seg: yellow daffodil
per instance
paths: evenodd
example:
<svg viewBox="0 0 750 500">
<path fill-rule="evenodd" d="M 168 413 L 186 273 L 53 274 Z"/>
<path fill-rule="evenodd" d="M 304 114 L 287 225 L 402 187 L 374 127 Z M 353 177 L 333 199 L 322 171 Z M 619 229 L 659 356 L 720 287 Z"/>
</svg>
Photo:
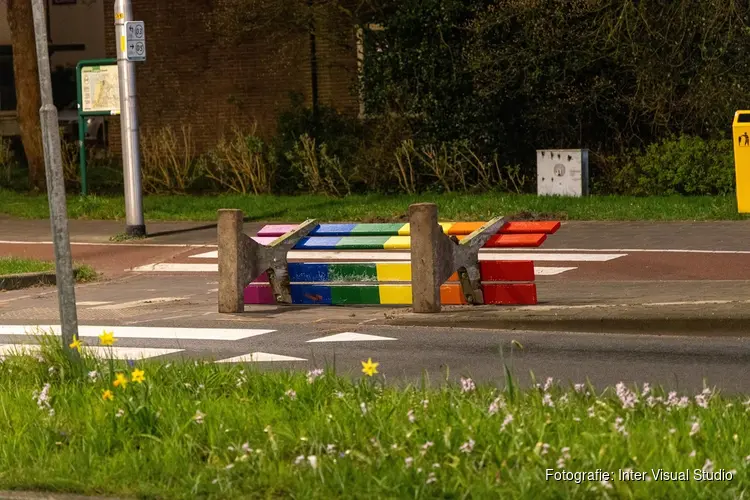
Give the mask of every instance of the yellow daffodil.
<svg viewBox="0 0 750 500">
<path fill-rule="evenodd" d="M 74 335 L 73 340 L 73 342 L 68 346 L 72 349 L 75 349 L 80 352 L 81 346 L 82 346 L 82 342 L 75 336 Z"/>
<path fill-rule="evenodd" d="M 126 376 L 121 373 L 116 374 L 116 379 L 113 383 L 114 387 L 122 386 L 123 389 L 125 389 L 127 385 L 128 381 Z"/>
<path fill-rule="evenodd" d="M 368 358 L 367 362 L 361 361 L 363 367 L 362 372 L 369 376 L 373 376 L 373 375 L 378 373 L 377 369 L 376 369 L 379 364 L 380 363 L 373 363 L 371 359 L 372 358 Z"/>
<path fill-rule="evenodd" d="M 132 373 L 131 376 L 131 380 L 134 382 L 141 383 L 145 380 L 144 371 L 136 368 Z"/>
<path fill-rule="evenodd" d="M 111 390 L 106 390 L 103 392 L 102 399 L 105 400 L 113 400 L 114 398 L 113 394 Z"/>
<path fill-rule="evenodd" d="M 104 331 L 99 337 L 101 345 L 105 346 L 109 346 L 113 345 L 116 340 L 113 332 L 110 332 Z"/>
</svg>

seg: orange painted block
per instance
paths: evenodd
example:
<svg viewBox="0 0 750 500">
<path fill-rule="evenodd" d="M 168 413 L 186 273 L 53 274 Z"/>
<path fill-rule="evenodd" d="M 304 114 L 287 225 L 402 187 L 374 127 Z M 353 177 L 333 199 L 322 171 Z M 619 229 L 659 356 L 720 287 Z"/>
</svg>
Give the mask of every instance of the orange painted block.
<svg viewBox="0 0 750 500">
<path fill-rule="evenodd" d="M 535 276 L 534 265 L 533 261 L 501 261 L 480 261 L 480 274 L 482 283 L 496 281 L 535 281 Z"/>
<path fill-rule="evenodd" d="M 441 285 L 440 292 L 441 304 L 446 305 L 466 305 L 467 303 L 461 289 L 460 285 L 456 284 L 445 284 Z"/>
<path fill-rule="evenodd" d="M 484 284 L 482 287 L 485 304 L 510 305 L 532 305 L 537 304 L 536 284 Z"/>
<path fill-rule="evenodd" d="M 483 226 L 486 223 L 480 222 L 456 222 L 451 226 L 450 230 L 450 234 L 455 235 L 468 235 Z"/>
</svg>

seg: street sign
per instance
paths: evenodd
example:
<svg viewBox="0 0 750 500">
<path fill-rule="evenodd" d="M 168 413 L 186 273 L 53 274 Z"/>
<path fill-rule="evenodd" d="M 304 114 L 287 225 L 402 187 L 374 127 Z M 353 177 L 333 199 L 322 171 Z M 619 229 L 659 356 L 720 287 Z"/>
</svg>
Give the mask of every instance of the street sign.
<svg viewBox="0 0 750 500">
<path fill-rule="evenodd" d="M 141 21 L 125 21 L 126 45 L 126 59 L 130 61 L 141 62 L 146 60 L 145 22 Z"/>
</svg>

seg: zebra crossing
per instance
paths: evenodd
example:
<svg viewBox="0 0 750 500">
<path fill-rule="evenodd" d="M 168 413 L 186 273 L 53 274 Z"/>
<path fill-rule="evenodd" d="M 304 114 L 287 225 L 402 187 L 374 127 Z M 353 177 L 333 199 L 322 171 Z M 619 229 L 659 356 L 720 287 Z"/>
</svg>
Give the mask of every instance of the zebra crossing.
<svg viewBox="0 0 750 500">
<path fill-rule="evenodd" d="M 626 257 L 628 253 L 609 253 L 593 251 L 544 251 L 481 249 L 478 260 L 535 261 L 535 276 L 555 276 L 579 269 L 581 264 L 592 263 L 603 263 Z M 131 268 L 127 271 L 139 273 L 157 273 L 161 272 L 178 273 L 218 273 L 218 250 L 212 251 L 188 252 L 168 262 L 159 262 Z M 362 261 L 407 261 L 411 258 L 409 252 L 395 250 L 391 251 L 328 250 L 316 251 L 292 251 L 288 253 L 289 262 L 300 261 L 353 262 Z M 549 263 L 566 264 L 568 265 L 548 265 Z"/>
<path fill-rule="evenodd" d="M 134 361 L 167 357 L 171 359 L 176 355 L 184 356 L 190 353 L 191 347 L 182 343 L 194 341 L 208 342 L 220 352 L 227 347 L 236 351 L 237 342 L 279 332 L 273 329 L 237 328 L 200 328 L 178 327 L 89 325 L 78 326 L 79 338 L 83 344 L 82 351 L 99 358 L 111 358 L 119 360 Z M 41 346 L 36 340 L 41 335 L 61 336 L 61 325 L 0 325 L 0 360 L 13 355 L 34 355 L 40 352 Z M 257 363 L 280 362 L 306 362 L 306 358 L 272 352 L 249 350 L 251 352 L 216 358 L 214 363 Z M 342 332 L 305 337 L 304 343 L 332 343 L 390 341 L 399 340 L 395 338 L 352 332 Z M 170 347 L 126 346 L 98 346 L 98 337 L 105 332 L 113 333 L 117 341 L 129 340 L 136 344 L 151 341 L 175 341 L 178 345 Z M 284 334 L 284 340 L 281 344 L 289 348 L 288 336 Z M 4 337 L 19 341 L 12 343 Z"/>
</svg>

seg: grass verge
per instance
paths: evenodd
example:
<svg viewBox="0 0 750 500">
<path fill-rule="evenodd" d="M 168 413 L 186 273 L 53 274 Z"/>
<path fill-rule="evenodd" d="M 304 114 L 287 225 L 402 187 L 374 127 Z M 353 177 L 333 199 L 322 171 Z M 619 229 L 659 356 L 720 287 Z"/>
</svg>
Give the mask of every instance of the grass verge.
<svg viewBox="0 0 750 500">
<path fill-rule="evenodd" d="M 10 356 L 0 366 L 0 488 L 126 495 L 155 498 L 563 498 L 731 498 L 741 496 L 747 480 L 750 440 L 744 431 L 749 409 L 740 398 L 726 397 L 707 389 L 701 394 L 680 397 L 647 387 L 631 390 L 624 386 L 600 391 L 589 385 L 561 386 L 550 380 L 533 390 L 518 390 L 509 376 L 503 391 L 462 379 L 460 384 L 395 388 L 384 382 L 390 367 L 378 366 L 379 374 L 357 380 L 339 377 L 331 369 L 305 373 L 253 371 L 246 367 L 186 361 L 125 363 L 91 358 L 84 347 L 84 366 L 70 364 L 48 338 L 42 338 L 44 347 L 38 357 Z M 659 481 L 658 471 L 687 473 L 687 481 Z M 646 472 L 652 479 L 621 480 L 619 471 Z M 592 473 L 555 481 L 554 473 Z"/>
<path fill-rule="evenodd" d="M 53 262 L 33 259 L 29 259 L 13 257 L 0 257 L 0 276 L 25 273 L 52 272 L 56 269 Z M 87 282 L 95 280 L 97 276 L 96 271 L 88 265 L 82 264 L 74 264 L 75 273 L 75 278 L 77 282 Z"/>
<path fill-rule="evenodd" d="M 427 194 L 416 196 L 399 195 L 391 196 L 374 195 L 331 198 L 320 196 L 252 196 L 228 195 L 207 196 L 163 195 L 144 197 L 144 216 L 149 220 L 199 221 L 215 221 L 220 208 L 241 208 L 248 218 L 260 221 L 300 221 L 312 217 L 327 221 L 384 222 L 405 220 L 409 204 L 417 202 L 434 202 L 438 204 L 443 220 L 484 220 L 500 214 L 529 218 L 536 217 L 577 220 L 733 220 L 747 218 L 737 213 L 735 196 L 654 197 L 593 196 L 582 198 L 542 197 L 532 195 L 490 194 L 473 195 L 465 194 Z M 76 219 L 120 220 L 125 217 L 123 197 L 68 196 L 68 217 Z M 0 191 L 0 214 L 33 219 L 49 217 L 47 200 L 44 195 L 21 194 L 9 191 Z"/>
</svg>

